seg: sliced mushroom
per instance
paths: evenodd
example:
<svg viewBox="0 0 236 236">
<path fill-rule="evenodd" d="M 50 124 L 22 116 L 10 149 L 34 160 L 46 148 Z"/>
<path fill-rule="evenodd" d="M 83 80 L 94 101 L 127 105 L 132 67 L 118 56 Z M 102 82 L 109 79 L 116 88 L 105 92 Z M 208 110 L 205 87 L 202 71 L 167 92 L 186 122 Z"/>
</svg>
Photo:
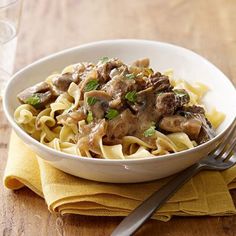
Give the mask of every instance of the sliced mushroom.
<svg viewBox="0 0 236 236">
<path fill-rule="evenodd" d="M 148 58 L 145 58 L 137 60 L 132 63 L 132 66 L 140 67 L 147 68 L 149 67 L 150 62 Z"/>
<path fill-rule="evenodd" d="M 153 100 L 155 97 L 153 95 L 153 88 L 151 87 L 148 88 L 144 90 L 140 90 L 142 91 L 137 92 L 137 99 L 135 103 L 128 103 L 129 108 L 135 113 L 140 112 L 141 112 L 147 109 L 148 106 L 152 106 Z"/>
<path fill-rule="evenodd" d="M 114 59 L 111 59 L 105 63 L 101 64 L 99 64 L 98 68 L 98 72 L 100 76 L 100 81 L 103 83 L 105 83 L 111 79 L 111 75 L 112 77 L 114 72 L 115 73 L 114 69 L 116 68 L 119 73 L 117 74 L 121 74 L 128 70 L 127 68 L 128 68 L 122 61 L 112 58 Z"/>
<path fill-rule="evenodd" d="M 87 92 L 84 94 L 85 106 L 86 110 L 92 111 L 94 119 L 95 118 L 100 119 L 104 118 L 106 110 L 108 109 L 109 103 L 111 100 L 111 96 L 107 93 L 105 91 L 97 90 L 92 90 L 94 91 Z M 89 98 L 94 100 L 92 101 L 89 105 Z"/>
</svg>

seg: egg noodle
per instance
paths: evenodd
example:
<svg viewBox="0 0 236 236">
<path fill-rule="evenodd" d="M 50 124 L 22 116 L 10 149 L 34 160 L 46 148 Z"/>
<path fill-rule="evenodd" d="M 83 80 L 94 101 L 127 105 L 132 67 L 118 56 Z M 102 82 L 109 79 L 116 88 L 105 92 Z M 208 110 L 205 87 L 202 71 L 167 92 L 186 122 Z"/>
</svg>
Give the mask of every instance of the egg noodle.
<svg viewBox="0 0 236 236">
<path fill-rule="evenodd" d="M 80 105 L 80 90 L 77 84 L 72 82 L 69 87 L 67 92 L 59 95 L 56 100 L 41 111 L 37 110 L 34 106 L 27 104 L 22 104 L 15 110 L 14 117 L 16 122 L 30 135 L 41 143 L 56 150 L 77 156 L 92 157 L 91 151 L 94 149 L 88 143 L 88 136 L 84 136 L 77 141 L 76 138 L 80 132 L 83 132 L 83 128 L 86 124 L 86 120 L 81 120 L 76 124 L 68 119 L 64 124 L 58 124 L 57 119 L 72 110 L 77 109 Z M 198 144 L 194 141 L 191 141 L 187 134 L 183 132 L 165 134 L 155 130 L 155 136 L 156 142 L 154 146 L 134 136 L 125 136 L 122 140 L 122 144 L 110 145 L 104 145 L 102 137 L 103 136 L 98 133 L 95 139 L 97 148 L 100 152 L 100 158 L 111 159 L 136 159 L 167 154 L 193 148 Z M 174 88 L 179 88 L 184 89 L 189 93 L 191 105 L 198 105 L 202 106 L 201 102 L 202 98 L 208 90 L 208 87 L 200 83 L 189 84 L 188 82 L 181 80 L 173 80 L 173 71 L 169 70 L 164 73 L 164 74 L 169 76 L 171 84 Z M 219 126 L 224 119 L 224 114 L 214 109 L 210 112 L 206 113 L 206 116 L 215 129 Z M 48 84 L 52 83 L 52 79 L 59 75 L 58 74 L 54 74 L 45 79 Z M 74 65 L 72 65 L 65 68 L 62 73 L 72 72 Z"/>
</svg>

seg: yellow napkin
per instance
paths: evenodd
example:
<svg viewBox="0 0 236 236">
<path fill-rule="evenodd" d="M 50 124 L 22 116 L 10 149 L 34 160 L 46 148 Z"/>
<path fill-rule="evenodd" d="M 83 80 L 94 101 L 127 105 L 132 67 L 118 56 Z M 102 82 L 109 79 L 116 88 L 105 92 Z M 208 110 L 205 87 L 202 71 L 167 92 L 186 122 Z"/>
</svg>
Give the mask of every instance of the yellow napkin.
<svg viewBox="0 0 236 236">
<path fill-rule="evenodd" d="M 169 178 L 140 184 L 109 184 L 96 182 L 75 177 L 56 169 L 38 157 L 17 137 L 15 133 L 12 133 L 10 143 L 8 160 L 5 172 L 4 181 L 6 187 L 13 190 L 26 186 L 45 199 L 50 211 L 62 214 L 72 213 L 77 214 L 101 216 L 125 216 L 144 200 L 153 192 L 167 182 Z M 189 216 L 198 215 L 226 215 L 235 214 L 236 210 L 228 189 L 236 188 L 236 166 L 222 173 L 214 171 L 205 171 L 194 177 L 179 190 L 152 218 L 167 222 L 173 215 Z"/>
</svg>

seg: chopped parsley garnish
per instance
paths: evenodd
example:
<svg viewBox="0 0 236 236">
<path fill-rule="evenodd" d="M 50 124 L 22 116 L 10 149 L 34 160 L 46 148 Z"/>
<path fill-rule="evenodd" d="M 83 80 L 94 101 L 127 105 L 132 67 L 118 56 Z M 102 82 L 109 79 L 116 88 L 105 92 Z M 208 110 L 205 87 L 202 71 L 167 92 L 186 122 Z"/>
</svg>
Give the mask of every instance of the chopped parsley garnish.
<svg viewBox="0 0 236 236">
<path fill-rule="evenodd" d="M 36 94 L 26 99 L 26 103 L 31 105 L 35 107 L 37 107 L 41 104 L 41 100 L 39 96 Z"/>
<path fill-rule="evenodd" d="M 120 113 L 116 110 L 114 109 L 108 109 L 107 113 L 105 117 L 110 120 L 118 116 L 119 114 Z"/>
<path fill-rule="evenodd" d="M 96 90 L 98 88 L 99 84 L 97 79 L 92 79 L 94 80 L 91 80 L 88 82 L 87 83 L 85 86 L 84 91 L 87 92 L 94 90 Z"/>
<path fill-rule="evenodd" d="M 134 103 L 136 101 L 137 97 L 137 92 L 135 91 L 131 91 L 127 93 L 126 92 L 125 99 L 127 99 L 129 101 Z"/>
<path fill-rule="evenodd" d="M 133 74 L 127 74 L 125 75 L 126 79 L 135 79 L 136 76 Z"/>
<path fill-rule="evenodd" d="M 87 100 L 88 105 L 92 106 L 93 105 L 98 101 L 95 97 L 88 97 Z"/>
<path fill-rule="evenodd" d="M 91 111 L 89 111 L 87 115 L 87 119 L 86 119 L 88 123 L 91 123 L 93 120 L 93 115 Z"/>
<path fill-rule="evenodd" d="M 155 126 L 151 126 L 151 127 L 147 129 L 144 133 L 145 138 L 146 137 L 149 137 L 154 135 L 156 131 L 155 128 Z"/>
<path fill-rule="evenodd" d="M 103 56 L 105 57 L 102 57 L 99 61 L 103 64 L 107 62 L 108 62 L 109 58 L 107 56 Z"/>
</svg>

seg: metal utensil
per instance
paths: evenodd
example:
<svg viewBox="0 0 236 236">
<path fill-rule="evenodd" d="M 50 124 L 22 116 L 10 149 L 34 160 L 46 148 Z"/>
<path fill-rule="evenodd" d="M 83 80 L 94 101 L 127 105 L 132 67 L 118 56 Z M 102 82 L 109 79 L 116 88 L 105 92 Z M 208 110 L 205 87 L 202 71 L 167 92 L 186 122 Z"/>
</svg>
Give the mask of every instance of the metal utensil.
<svg viewBox="0 0 236 236">
<path fill-rule="evenodd" d="M 165 185 L 155 192 L 128 215 L 118 226 L 111 235 L 114 236 L 126 236 L 131 235 L 139 229 L 144 223 L 147 220 L 153 215 L 155 211 L 161 207 L 176 191 L 193 176 L 202 170 L 219 170 L 217 171 L 225 170 L 231 167 L 236 164 L 236 137 L 232 138 L 234 133 L 236 129 L 235 120 L 234 121 L 233 126 L 226 136 L 223 141 L 214 152 L 211 153 L 206 157 L 201 160 L 197 163 L 193 165 L 181 172 L 176 176 L 172 179 Z"/>
</svg>

